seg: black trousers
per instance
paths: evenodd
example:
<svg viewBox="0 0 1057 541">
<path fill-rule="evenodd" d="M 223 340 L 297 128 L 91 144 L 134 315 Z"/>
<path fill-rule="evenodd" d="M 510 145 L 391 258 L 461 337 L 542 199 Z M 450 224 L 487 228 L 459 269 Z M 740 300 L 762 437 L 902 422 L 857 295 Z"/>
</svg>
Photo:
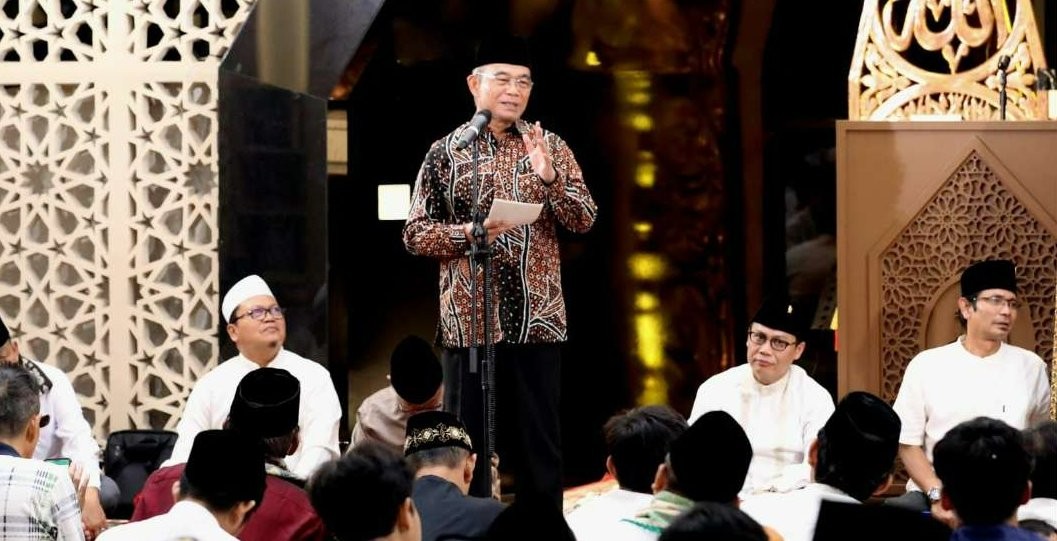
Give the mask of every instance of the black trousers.
<svg viewBox="0 0 1057 541">
<path fill-rule="evenodd" d="M 560 505 L 562 490 L 562 465 L 559 418 L 561 377 L 560 344 L 513 344 L 501 343 L 496 345 L 496 447 L 502 466 L 513 465 L 517 497 L 542 496 Z M 490 461 L 482 446 L 485 431 L 480 366 L 471 371 L 468 348 L 444 349 L 442 356 L 445 391 L 444 409 L 458 415 L 467 427 L 478 457 L 470 494 L 476 496 L 489 496 L 492 492 L 485 482 Z M 484 349 L 480 348 L 478 363 L 484 361 Z"/>
</svg>

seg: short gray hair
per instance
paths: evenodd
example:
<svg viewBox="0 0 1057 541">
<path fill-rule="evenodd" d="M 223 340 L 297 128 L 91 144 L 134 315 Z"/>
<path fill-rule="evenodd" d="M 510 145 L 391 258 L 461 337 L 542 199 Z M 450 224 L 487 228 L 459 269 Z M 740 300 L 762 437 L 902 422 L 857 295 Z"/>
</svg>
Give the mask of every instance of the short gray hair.
<svg viewBox="0 0 1057 541">
<path fill-rule="evenodd" d="M 0 368 L 0 437 L 11 438 L 22 434 L 33 416 L 39 413 L 40 401 L 38 388 L 32 376 L 26 369 L 19 365 L 3 364 Z"/>
</svg>

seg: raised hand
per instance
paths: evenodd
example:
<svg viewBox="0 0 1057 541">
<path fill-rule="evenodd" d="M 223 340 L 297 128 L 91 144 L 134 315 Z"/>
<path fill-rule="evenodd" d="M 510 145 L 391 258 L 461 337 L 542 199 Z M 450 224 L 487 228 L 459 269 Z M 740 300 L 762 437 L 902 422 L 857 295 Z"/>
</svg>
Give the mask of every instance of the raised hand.
<svg viewBox="0 0 1057 541">
<path fill-rule="evenodd" d="M 544 137 L 544 132 L 538 120 L 534 125 L 530 125 L 530 129 L 528 133 L 522 133 L 522 137 L 528 154 L 533 171 L 542 178 L 544 182 L 548 184 L 554 181 L 556 177 L 556 172 L 553 166 L 553 160 Z"/>
</svg>

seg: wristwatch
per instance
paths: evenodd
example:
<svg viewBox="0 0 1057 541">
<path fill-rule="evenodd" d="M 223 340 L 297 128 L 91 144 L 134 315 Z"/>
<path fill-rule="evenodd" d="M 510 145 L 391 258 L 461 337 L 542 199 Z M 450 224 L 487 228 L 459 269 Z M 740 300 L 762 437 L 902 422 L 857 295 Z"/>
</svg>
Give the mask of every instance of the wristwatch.
<svg viewBox="0 0 1057 541">
<path fill-rule="evenodd" d="M 941 487 L 936 486 L 929 489 L 926 493 L 930 503 L 935 503 L 941 501 Z"/>
</svg>

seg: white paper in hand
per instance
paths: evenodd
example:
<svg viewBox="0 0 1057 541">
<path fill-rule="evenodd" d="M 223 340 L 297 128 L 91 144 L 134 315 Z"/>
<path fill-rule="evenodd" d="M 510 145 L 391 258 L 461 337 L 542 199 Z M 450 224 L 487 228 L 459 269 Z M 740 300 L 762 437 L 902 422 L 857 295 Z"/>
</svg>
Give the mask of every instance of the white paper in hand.
<svg viewBox="0 0 1057 541">
<path fill-rule="evenodd" d="M 512 226 L 517 226 L 531 224 L 538 218 L 543 208 L 543 204 L 536 204 L 519 202 L 498 198 L 493 201 L 488 217 L 495 221 L 500 221 Z"/>
</svg>

